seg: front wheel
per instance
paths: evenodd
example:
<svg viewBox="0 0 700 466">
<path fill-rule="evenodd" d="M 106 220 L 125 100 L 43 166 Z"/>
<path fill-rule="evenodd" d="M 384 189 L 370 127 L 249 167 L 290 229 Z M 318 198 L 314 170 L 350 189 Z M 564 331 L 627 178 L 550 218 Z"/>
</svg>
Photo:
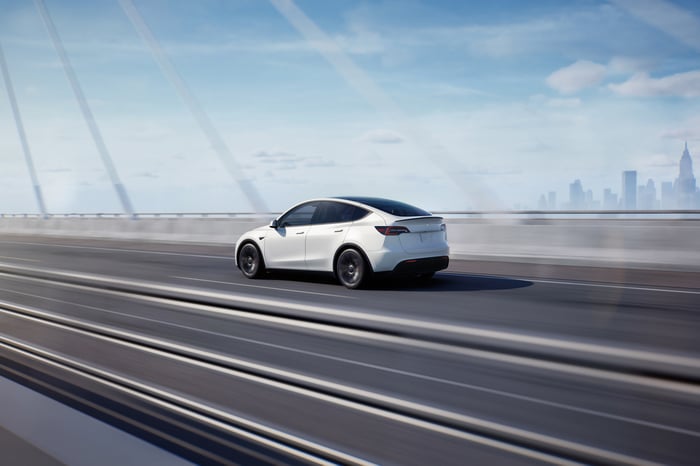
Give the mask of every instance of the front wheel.
<svg viewBox="0 0 700 466">
<path fill-rule="evenodd" d="M 354 249 L 345 249 L 338 257 L 336 261 L 336 274 L 338 279 L 341 284 L 350 289 L 356 289 L 363 285 L 366 281 L 370 273 L 369 266 L 360 252 Z"/>
<path fill-rule="evenodd" d="M 264 272 L 264 265 L 262 257 L 258 248 L 253 243 L 248 243 L 242 246 L 238 254 L 238 265 L 244 275 L 248 278 L 259 278 Z"/>
</svg>

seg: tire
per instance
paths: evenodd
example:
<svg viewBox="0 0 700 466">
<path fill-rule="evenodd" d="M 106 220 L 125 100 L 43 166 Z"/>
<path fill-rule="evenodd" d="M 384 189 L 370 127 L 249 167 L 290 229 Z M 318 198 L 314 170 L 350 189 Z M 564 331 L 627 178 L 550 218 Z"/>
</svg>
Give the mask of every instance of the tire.
<svg viewBox="0 0 700 466">
<path fill-rule="evenodd" d="M 252 243 L 245 243 L 240 249 L 238 253 L 238 265 L 243 274 L 248 278 L 259 278 L 264 273 L 265 269 L 263 258 L 258 248 Z"/>
<path fill-rule="evenodd" d="M 356 289 L 361 287 L 367 280 L 371 272 L 366 260 L 360 252 L 355 249 L 350 248 L 342 251 L 336 259 L 336 275 L 339 282 L 346 287 L 350 289 Z"/>
<path fill-rule="evenodd" d="M 431 281 L 435 274 L 435 272 L 430 272 L 428 273 L 423 273 L 418 275 L 417 277 L 419 281 L 427 283 Z"/>
</svg>

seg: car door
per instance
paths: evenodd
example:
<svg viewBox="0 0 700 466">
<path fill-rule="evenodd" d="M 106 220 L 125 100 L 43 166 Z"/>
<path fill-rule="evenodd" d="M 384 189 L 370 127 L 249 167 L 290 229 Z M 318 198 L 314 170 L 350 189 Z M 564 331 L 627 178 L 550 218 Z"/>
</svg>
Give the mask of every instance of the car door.
<svg viewBox="0 0 700 466">
<path fill-rule="evenodd" d="M 311 225 L 311 221 L 320 202 L 312 201 L 293 208 L 278 219 L 278 227 L 266 235 L 263 242 L 265 263 L 268 268 L 275 269 L 289 269 L 302 270 L 306 268 L 305 259 L 306 235 Z"/>
<path fill-rule="evenodd" d="M 330 201 L 322 201 L 317 210 L 307 234 L 306 245 L 306 265 L 309 270 L 328 271 L 333 271 L 333 257 L 338 248 L 342 245 L 353 220 L 362 214 L 362 209 L 346 203 Z"/>
</svg>

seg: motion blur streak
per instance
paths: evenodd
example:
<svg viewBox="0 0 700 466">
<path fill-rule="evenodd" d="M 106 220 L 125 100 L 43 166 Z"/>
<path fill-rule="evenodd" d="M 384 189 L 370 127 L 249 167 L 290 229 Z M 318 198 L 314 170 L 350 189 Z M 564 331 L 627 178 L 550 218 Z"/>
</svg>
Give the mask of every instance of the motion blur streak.
<svg viewBox="0 0 700 466">
<path fill-rule="evenodd" d="M 65 73 L 69 81 L 93 140 L 102 160 L 104 166 L 117 194 L 124 212 L 131 216 L 135 213 L 130 199 L 119 176 L 110 154 L 106 146 L 101 132 L 78 80 L 49 12 L 43 0 L 35 0 L 35 3 L 58 55 Z"/>
<path fill-rule="evenodd" d="M 42 216 L 46 217 L 47 213 L 38 177 L 34 165 L 31 152 L 19 109 L 11 79 L 9 68 L 7 64 L 2 46 L 0 43 L 0 67 L 10 103 L 18 134 L 22 147 L 27 167 L 33 186 L 39 209 Z"/>
<path fill-rule="evenodd" d="M 200 451 L 211 428 L 225 459 L 252 454 L 262 462 L 294 462 L 295 452 L 325 461 L 407 464 L 512 464 L 553 463 L 678 464 L 692 462 L 700 452 L 700 391 L 698 365 L 697 287 L 672 287 L 667 282 L 692 283 L 697 271 L 628 271 L 623 276 L 613 269 L 519 263 L 519 267 L 503 262 L 473 262 L 456 260 L 429 285 L 380 280 L 366 290 L 347 290 L 322 275 L 272 274 L 251 284 L 232 265 L 230 246 L 79 239 L 5 236 L 0 244 L 5 259 L 0 276 L 0 339 L 25 353 L 0 351 L 1 374 L 18 379 L 34 373 L 46 387 L 54 380 L 70 381 L 67 393 L 87 393 L 130 406 L 130 425 L 155 433 L 148 439 L 170 449 L 162 422 L 173 428 L 179 445 L 191 445 L 178 453 L 196 462 L 206 461 Z M 168 408 L 132 400 L 134 391 L 168 404 Z M 184 432 L 175 427 L 184 414 L 198 421 Z M 148 420 L 161 409 L 161 428 Z M 95 416 L 107 416 L 99 406 L 86 409 Z"/>
<path fill-rule="evenodd" d="M 424 155 L 428 159 L 444 172 L 446 176 L 474 202 L 493 210 L 504 207 L 496 194 L 476 178 L 471 177 L 467 183 L 460 175 L 464 169 L 447 149 L 419 126 L 411 122 L 398 105 L 345 53 L 335 41 L 331 38 L 297 6 L 293 0 L 270 0 L 273 5 L 289 22 L 333 67 L 345 81 L 382 115 L 400 125 L 404 135 L 415 143 Z"/>
<path fill-rule="evenodd" d="M 159 44 L 131 0 L 120 0 L 120 5 L 141 37 L 148 46 L 155 60 L 166 77 L 174 87 L 218 156 L 221 162 L 247 198 L 255 212 L 268 212 L 268 207 L 250 179 L 246 177 L 243 168 L 238 162 L 236 158 L 201 106 Z"/>
</svg>

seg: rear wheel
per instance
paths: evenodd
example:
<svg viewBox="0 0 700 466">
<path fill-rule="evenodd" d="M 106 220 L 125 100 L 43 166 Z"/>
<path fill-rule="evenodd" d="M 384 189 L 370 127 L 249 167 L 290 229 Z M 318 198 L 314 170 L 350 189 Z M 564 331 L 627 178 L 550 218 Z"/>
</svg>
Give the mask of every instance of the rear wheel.
<svg viewBox="0 0 700 466">
<path fill-rule="evenodd" d="M 356 289 L 363 285 L 370 273 L 369 266 L 360 252 L 354 249 L 345 249 L 338 257 L 336 261 L 336 274 L 338 279 L 341 284 L 350 289 Z"/>
<path fill-rule="evenodd" d="M 243 274 L 249 278 L 258 278 L 263 274 L 265 269 L 263 260 L 259 250 L 253 243 L 246 243 L 240 248 L 238 255 L 238 264 Z"/>
</svg>

